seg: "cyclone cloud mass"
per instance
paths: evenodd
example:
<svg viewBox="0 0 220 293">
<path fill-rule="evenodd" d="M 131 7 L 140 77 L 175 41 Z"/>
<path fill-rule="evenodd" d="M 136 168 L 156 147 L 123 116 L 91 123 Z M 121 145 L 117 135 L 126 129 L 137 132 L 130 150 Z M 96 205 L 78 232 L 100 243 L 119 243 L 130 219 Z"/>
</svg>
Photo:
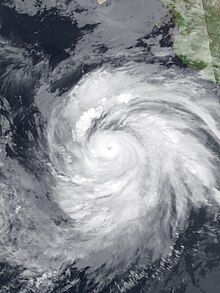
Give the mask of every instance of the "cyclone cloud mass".
<svg viewBox="0 0 220 293">
<path fill-rule="evenodd" d="M 213 97 L 207 97 L 205 92 L 192 83 L 166 80 L 159 72 L 159 68 L 152 67 L 153 74 L 149 74 L 147 67 L 134 64 L 117 69 L 103 68 L 86 75 L 69 93 L 66 98 L 52 113 L 48 130 L 48 139 L 53 172 L 56 179 L 55 198 L 59 205 L 75 222 L 78 238 L 84 244 L 79 247 L 79 254 L 86 257 L 92 253 L 105 249 L 116 253 L 118 261 L 128 255 L 133 258 L 141 243 L 141 254 L 151 260 L 161 257 L 168 249 L 177 233 L 184 227 L 191 208 L 209 204 L 218 204 L 220 199 L 218 178 L 219 170 L 218 145 L 220 136 L 219 127 L 216 122 L 219 118 L 219 107 L 217 99 Z"/>
</svg>

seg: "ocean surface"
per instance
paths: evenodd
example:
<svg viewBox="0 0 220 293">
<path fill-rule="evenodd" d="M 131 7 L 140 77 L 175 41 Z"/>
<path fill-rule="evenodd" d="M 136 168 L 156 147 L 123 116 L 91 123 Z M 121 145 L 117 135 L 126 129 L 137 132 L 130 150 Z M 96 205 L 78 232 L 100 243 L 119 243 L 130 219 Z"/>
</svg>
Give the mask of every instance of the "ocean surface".
<svg viewBox="0 0 220 293">
<path fill-rule="evenodd" d="M 160 0 L 110 0 L 100 6 L 95 0 L 50 0 L 2 0 L 0 6 L 0 272 L 0 292 L 7 293 L 109 292 L 178 293 L 218 293 L 220 288 L 220 220 L 219 216 L 220 194 L 220 111 L 218 86 L 206 80 L 199 72 L 189 68 L 180 61 L 171 48 L 177 31 L 168 10 Z"/>
</svg>

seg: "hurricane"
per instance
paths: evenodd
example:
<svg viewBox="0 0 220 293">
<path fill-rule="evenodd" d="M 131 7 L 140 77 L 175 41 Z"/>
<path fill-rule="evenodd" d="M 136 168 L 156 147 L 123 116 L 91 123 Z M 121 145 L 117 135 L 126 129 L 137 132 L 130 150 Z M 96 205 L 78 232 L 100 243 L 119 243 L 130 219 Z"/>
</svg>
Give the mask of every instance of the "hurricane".
<svg viewBox="0 0 220 293">
<path fill-rule="evenodd" d="M 11 211 L 11 219 L 4 213 L 2 230 L 5 236 L 2 240 L 4 257 L 14 264 L 26 266 L 19 278 L 28 278 L 25 288 L 35 288 L 35 292 L 56 292 L 54 288 L 55 280 L 68 273 L 68 267 L 86 273 L 89 283 L 93 281 L 93 292 L 104 292 L 111 282 L 115 284 L 112 290 L 123 292 L 132 287 L 139 281 L 150 274 L 145 272 L 147 266 L 157 265 L 153 270 L 161 272 L 161 261 L 175 264 L 182 252 L 175 247 L 181 236 L 190 224 L 190 214 L 205 207 L 208 214 L 217 215 L 220 201 L 219 182 L 219 162 L 220 116 L 218 96 L 212 87 L 204 88 L 202 79 L 188 71 L 173 69 L 166 69 L 162 66 L 130 61 L 119 66 L 103 65 L 86 73 L 66 92 L 53 102 L 49 101 L 51 110 L 45 117 L 45 106 L 42 102 L 42 89 L 39 89 L 38 102 L 42 117 L 42 122 L 38 121 L 37 143 L 32 154 L 37 166 L 41 160 L 42 168 L 41 175 L 35 175 L 38 179 L 29 174 L 13 159 L 2 167 L 5 173 L 15 174 L 9 179 L 3 179 L 2 188 L 5 211 Z M 125 272 L 132 279 L 131 283 L 120 283 L 116 278 Z M 7 235 L 11 223 L 17 224 L 17 228 Z M 80 280 L 79 276 L 71 275 L 76 286 Z M 8 193 L 15 195 L 7 203 Z M 19 177 L 11 169 L 19 170 Z M 8 244 L 13 238 L 14 246 Z"/>
<path fill-rule="evenodd" d="M 207 96 L 206 92 L 195 84 L 184 81 L 181 85 L 176 78 L 167 80 L 156 68 L 157 74 L 148 73 L 146 66 L 131 64 L 117 69 L 103 68 L 87 74 L 75 85 L 62 102 L 53 110 L 48 128 L 48 139 L 52 172 L 56 178 L 54 199 L 60 207 L 74 222 L 74 231 L 78 236 L 75 251 L 79 259 L 88 259 L 96 253 L 99 266 L 106 260 L 113 266 L 122 262 L 129 263 L 140 254 L 141 258 L 151 262 L 165 255 L 171 249 L 173 241 L 187 224 L 187 219 L 192 208 L 197 208 L 203 205 L 216 205 L 220 204 L 219 181 L 219 161 L 218 152 L 220 135 L 219 126 L 219 103 L 215 96 Z"/>
</svg>

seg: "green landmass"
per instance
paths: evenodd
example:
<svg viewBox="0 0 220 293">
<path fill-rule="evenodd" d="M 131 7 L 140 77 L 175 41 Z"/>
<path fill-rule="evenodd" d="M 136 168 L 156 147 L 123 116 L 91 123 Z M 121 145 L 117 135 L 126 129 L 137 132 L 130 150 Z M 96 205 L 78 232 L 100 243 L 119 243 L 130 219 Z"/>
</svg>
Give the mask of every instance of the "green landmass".
<svg viewBox="0 0 220 293">
<path fill-rule="evenodd" d="M 175 39 L 173 47 L 176 54 L 182 61 L 184 63 L 196 69 L 201 70 L 204 76 L 214 82 L 220 83 L 220 0 L 162 0 L 167 6 L 171 12 L 175 23 L 177 26 L 179 31 Z"/>
</svg>

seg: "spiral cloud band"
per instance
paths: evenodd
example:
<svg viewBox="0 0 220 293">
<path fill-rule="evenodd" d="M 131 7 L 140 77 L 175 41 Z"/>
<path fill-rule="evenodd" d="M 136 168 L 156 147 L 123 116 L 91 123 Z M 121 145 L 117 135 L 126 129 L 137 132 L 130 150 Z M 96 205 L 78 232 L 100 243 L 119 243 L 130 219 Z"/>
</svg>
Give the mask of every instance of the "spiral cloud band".
<svg viewBox="0 0 220 293">
<path fill-rule="evenodd" d="M 193 78 L 182 81 L 173 75 L 167 79 L 158 70 L 147 73 L 146 66 L 130 65 L 119 69 L 104 68 L 85 75 L 62 102 L 53 112 L 48 128 L 48 139 L 50 151 L 51 164 L 56 181 L 55 192 L 55 199 L 62 210 L 74 221 L 77 244 L 75 243 L 76 258 L 81 259 L 102 251 L 111 251 L 111 258 L 117 255 L 118 261 L 123 258 L 131 260 L 135 252 L 140 251 L 150 260 L 155 260 L 167 251 L 180 230 L 186 225 L 190 209 L 205 205 L 216 205 L 220 204 L 219 179 L 219 156 L 218 152 L 220 135 L 219 124 L 220 108 L 217 99 L 194 83 Z"/>
</svg>

